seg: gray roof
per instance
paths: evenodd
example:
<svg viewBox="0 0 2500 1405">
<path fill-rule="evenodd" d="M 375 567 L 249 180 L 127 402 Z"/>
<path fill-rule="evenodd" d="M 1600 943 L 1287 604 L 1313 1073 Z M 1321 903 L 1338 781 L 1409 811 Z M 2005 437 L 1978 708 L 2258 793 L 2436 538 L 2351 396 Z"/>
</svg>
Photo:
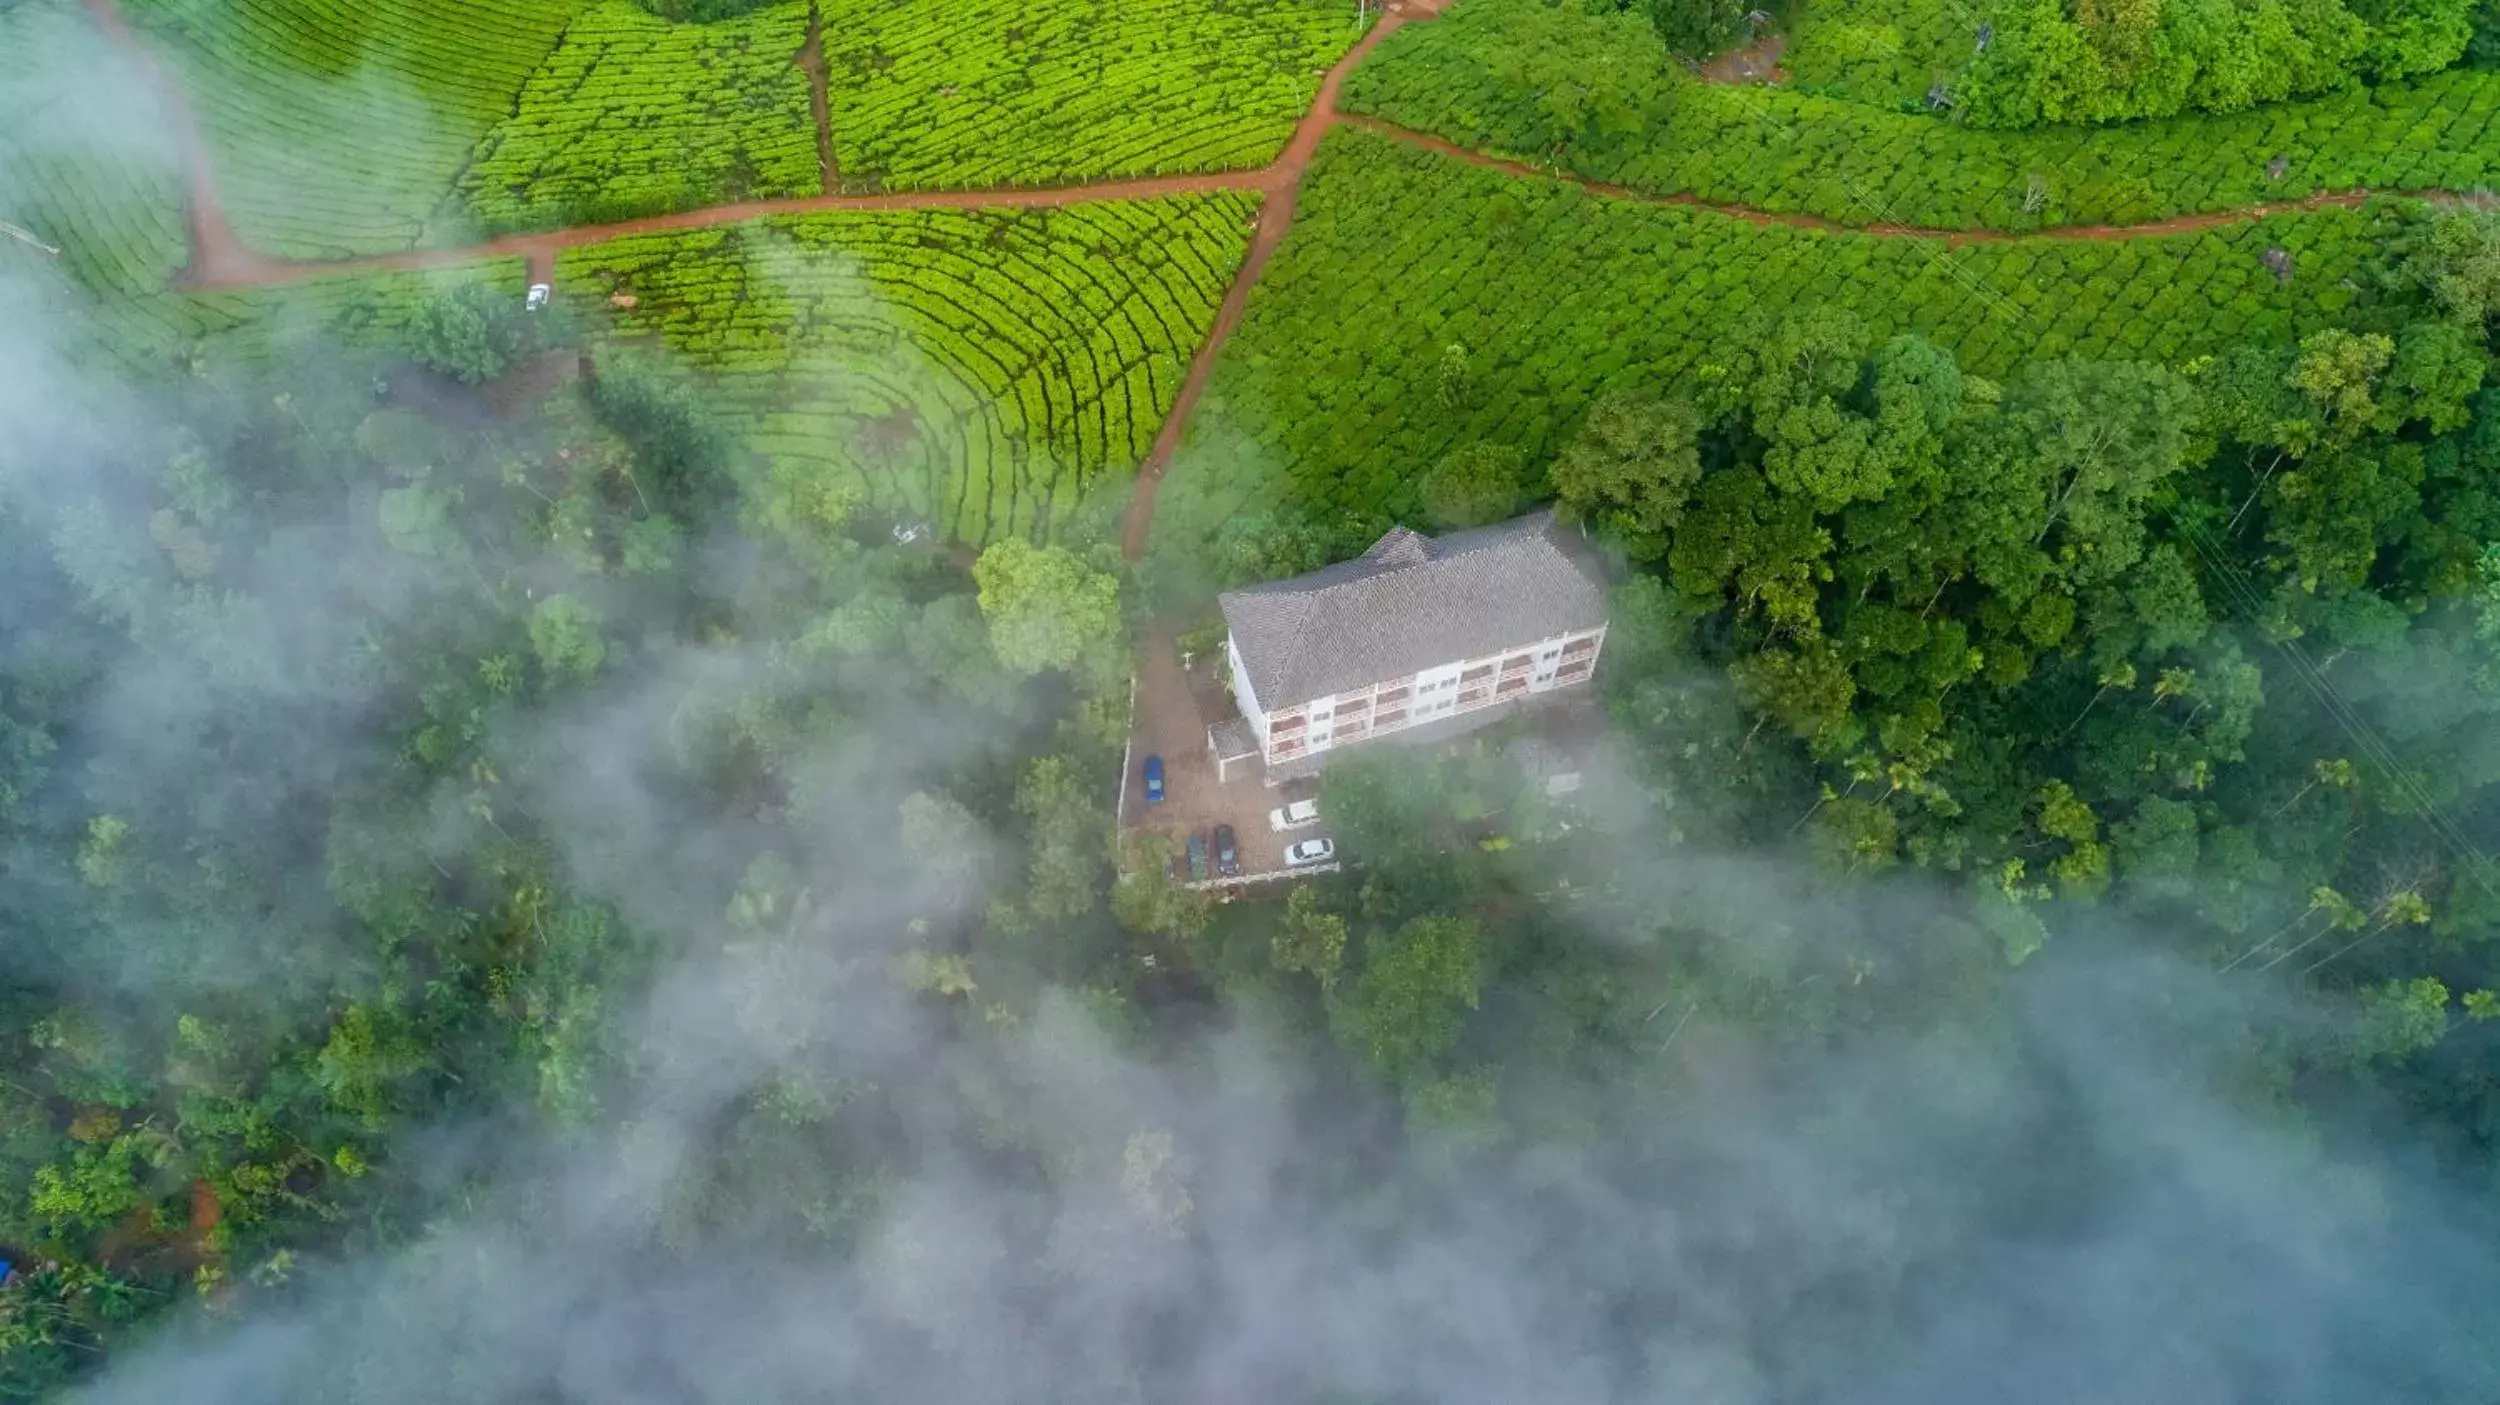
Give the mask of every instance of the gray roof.
<svg viewBox="0 0 2500 1405">
<path fill-rule="evenodd" d="M 1261 749 L 1258 735 L 1246 719 L 1232 716 L 1209 727 L 1209 743 L 1213 752 L 1220 760 L 1231 761 L 1258 755 Z"/>
<path fill-rule="evenodd" d="M 1259 704 L 1271 710 L 1409 675 L 1423 668 L 1488 654 L 1604 623 L 1606 595 L 1598 569 L 1549 509 L 1497 525 L 1430 538 L 1404 528 L 1392 529 L 1362 556 L 1306 575 L 1222 594 L 1220 603 Z"/>
</svg>

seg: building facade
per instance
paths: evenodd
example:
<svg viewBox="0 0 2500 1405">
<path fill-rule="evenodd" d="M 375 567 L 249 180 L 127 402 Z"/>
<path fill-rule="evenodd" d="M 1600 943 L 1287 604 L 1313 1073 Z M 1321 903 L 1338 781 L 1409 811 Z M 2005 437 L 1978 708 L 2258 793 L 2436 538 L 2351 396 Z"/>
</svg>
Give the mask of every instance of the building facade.
<svg viewBox="0 0 2500 1405">
<path fill-rule="evenodd" d="M 1227 661 L 1240 719 L 1209 732 L 1220 771 L 1256 756 L 1271 782 L 1314 771 L 1322 754 L 1359 742 L 1429 728 L 1439 737 L 1488 722 L 1539 695 L 1585 683 L 1593 676 L 1606 631 L 1604 579 L 1573 533 L 1546 511 L 1492 527 L 1435 538 L 1393 529 L 1360 558 L 1290 580 L 1225 594 Z"/>
</svg>

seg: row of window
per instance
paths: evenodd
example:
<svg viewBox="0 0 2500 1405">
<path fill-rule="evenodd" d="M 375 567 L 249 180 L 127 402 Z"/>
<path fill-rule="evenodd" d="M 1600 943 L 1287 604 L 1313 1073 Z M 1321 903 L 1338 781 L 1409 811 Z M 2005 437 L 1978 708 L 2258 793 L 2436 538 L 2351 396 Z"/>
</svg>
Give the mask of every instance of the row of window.
<svg viewBox="0 0 2500 1405">
<path fill-rule="evenodd" d="M 1436 696 L 1464 686 L 1473 687 L 1491 682 L 1497 666 L 1487 663 L 1420 683 L 1412 675 L 1380 687 L 1375 698 L 1379 706 L 1431 707 L 1441 700 Z M 1309 722 L 1336 719 L 1356 721 L 1376 701 L 1370 689 L 1338 694 L 1334 699 L 1280 711 L 1271 718 L 1271 727 L 1279 734 L 1297 733 Z M 1533 667 L 1540 672 L 1553 669 L 1558 657 L 1567 672 L 1574 661 L 1592 653 L 1599 641 L 1591 635 L 1533 653 L 1507 655 L 1498 666 L 1505 684 Z M 1556 681 L 1566 682 L 1578 680 L 1559 676 Z M 1389 725 L 1385 714 L 1379 725 Z"/>
</svg>

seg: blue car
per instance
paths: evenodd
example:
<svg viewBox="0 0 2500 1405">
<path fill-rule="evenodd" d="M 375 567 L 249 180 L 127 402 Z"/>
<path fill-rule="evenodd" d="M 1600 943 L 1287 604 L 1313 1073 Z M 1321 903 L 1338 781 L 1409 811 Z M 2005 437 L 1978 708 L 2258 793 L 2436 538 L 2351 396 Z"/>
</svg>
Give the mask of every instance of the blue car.
<svg viewBox="0 0 2500 1405">
<path fill-rule="evenodd" d="M 1145 799 L 1149 803 L 1160 803 L 1165 797 L 1165 779 L 1163 759 L 1158 755 L 1151 755 L 1146 758 L 1143 768 L 1143 783 Z"/>
</svg>

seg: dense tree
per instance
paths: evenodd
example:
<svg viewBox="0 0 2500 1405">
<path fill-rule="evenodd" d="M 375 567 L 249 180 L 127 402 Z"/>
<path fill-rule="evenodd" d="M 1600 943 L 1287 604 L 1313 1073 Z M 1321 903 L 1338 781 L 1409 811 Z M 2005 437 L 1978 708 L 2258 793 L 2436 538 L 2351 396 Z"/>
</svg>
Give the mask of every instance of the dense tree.
<svg viewBox="0 0 2500 1405">
<path fill-rule="evenodd" d="M 992 648 L 1001 663 L 1018 673 L 1119 670 L 1118 649 L 1122 633 L 1117 577 L 1090 568 L 1077 554 L 1063 547 L 1037 546 L 1012 536 L 988 547 L 974 565 L 981 610 L 988 623 Z"/>
<path fill-rule="evenodd" d="M 1511 447 L 1486 441 L 1464 446 L 1444 458 L 1426 479 L 1423 494 L 1426 511 L 1435 526 L 1445 529 L 1464 529 L 1503 521 L 1515 515 L 1520 499 L 1524 456 Z"/>
<path fill-rule="evenodd" d="M 1618 534 L 1635 555 L 1652 559 L 1663 551 L 1667 531 L 1679 518 L 1702 469 L 1696 439 L 1699 426 L 1695 410 L 1687 403 L 1619 394 L 1600 399 L 1549 470 L 1553 489 L 1564 506 L 1592 524 Z"/>
<path fill-rule="evenodd" d="M 1365 937 L 1363 965 L 1331 1001 L 1331 1019 L 1343 1040 L 1389 1080 L 1404 1081 L 1419 1078 L 1456 1047 L 1469 1012 L 1479 1006 L 1486 965 L 1485 935 L 1475 922 L 1461 917 L 1422 915 L 1393 930 L 1377 929 Z"/>
</svg>

